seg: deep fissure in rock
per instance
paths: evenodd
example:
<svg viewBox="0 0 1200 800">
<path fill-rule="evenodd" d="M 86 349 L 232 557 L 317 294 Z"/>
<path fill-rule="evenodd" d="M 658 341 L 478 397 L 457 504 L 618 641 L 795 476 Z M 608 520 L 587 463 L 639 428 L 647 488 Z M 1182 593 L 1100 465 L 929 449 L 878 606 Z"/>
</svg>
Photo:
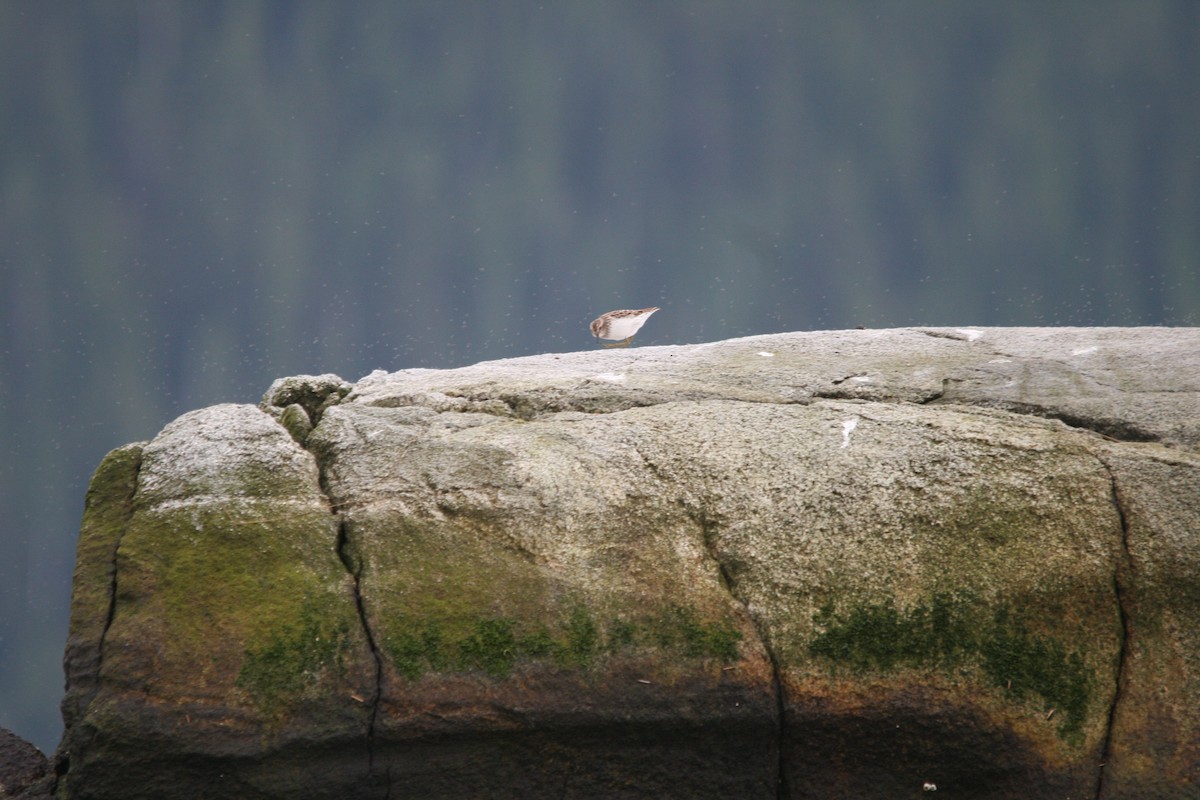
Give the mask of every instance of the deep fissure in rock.
<svg viewBox="0 0 1200 800">
<path fill-rule="evenodd" d="M 1121 550 L 1118 562 L 1113 569 L 1113 588 L 1116 599 L 1120 629 L 1116 675 L 1116 685 L 1108 713 L 1097 778 L 1095 796 L 1099 800 L 1103 797 L 1105 783 L 1106 765 L 1110 759 L 1114 724 L 1121 698 L 1122 688 L 1126 683 L 1127 658 L 1130 631 L 1127 608 L 1127 583 L 1132 565 L 1129 546 L 1129 526 L 1117 478 L 1110 465 L 1101 458 L 1100 462 L 1108 474 L 1110 481 L 1110 498 L 1119 520 L 1121 536 Z"/>
<path fill-rule="evenodd" d="M 375 733 L 382 690 L 383 666 L 382 658 L 368 619 L 361 589 L 361 561 L 357 561 L 351 551 L 349 522 L 334 502 L 327 483 L 327 471 L 319 453 L 312 448 L 304 447 L 313 457 L 318 469 L 318 484 L 330 511 L 338 520 L 335 548 L 339 560 L 351 578 L 355 606 L 374 665 L 374 685 L 372 693 L 368 700 L 370 710 L 367 729 L 368 780 L 375 774 Z M 387 796 L 390 797 L 390 775 L 387 782 Z"/>
<path fill-rule="evenodd" d="M 743 607 L 759 641 L 762 645 L 771 666 L 777 718 L 776 744 L 777 750 L 776 777 L 776 797 L 780 800 L 786 800 L 790 796 L 786 781 L 785 760 L 786 720 L 782 676 L 778 659 L 762 629 L 749 608 L 749 604 L 737 594 L 737 580 L 718 555 L 715 540 L 715 524 L 703 509 L 690 506 L 687 502 L 679 499 L 684 512 L 698 527 L 705 552 L 716 566 L 721 583 L 731 598 Z M 656 479 L 665 484 L 669 484 L 670 480 L 653 460 L 635 447 L 636 452 L 646 467 Z"/>
<path fill-rule="evenodd" d="M 689 515 L 701 527 L 701 534 L 705 550 L 716 565 L 723 585 L 730 597 L 742 605 L 759 641 L 762 645 L 771 666 L 777 718 L 776 746 L 777 750 L 776 777 L 776 796 L 778 800 L 786 800 L 790 796 L 787 784 L 785 765 L 785 745 L 787 730 L 782 676 L 779 663 L 771 644 L 751 612 L 748 603 L 738 596 L 736 580 L 723 561 L 718 557 L 714 540 L 713 524 L 705 513 L 701 511 L 689 511 Z"/>
<path fill-rule="evenodd" d="M 777 744 L 778 756 L 776 775 L 777 796 L 778 800 L 787 800 L 790 796 L 785 765 L 786 754 L 785 749 L 788 733 L 783 678 L 777 657 L 769 642 L 760 631 L 759 635 L 771 663 L 778 720 Z"/>
<path fill-rule="evenodd" d="M 1159 442 L 1159 436 L 1144 430 L 1133 422 L 1122 420 L 1088 417 L 1038 405 L 1019 403 L 999 403 L 991 406 L 1011 413 L 1056 420 L 1074 429 L 1088 431 L 1113 441 L 1122 442 Z"/>
<path fill-rule="evenodd" d="M 382 689 L 382 660 L 369 623 L 360 587 L 361 563 L 355 564 L 348 545 L 348 522 L 343 518 L 339 521 L 337 541 L 337 551 L 339 559 L 352 578 L 353 592 L 357 611 L 375 667 L 375 681 L 374 690 L 369 700 L 370 710 L 367 734 L 368 756 L 368 775 L 374 774 L 374 739 L 376 722 Z"/>
<path fill-rule="evenodd" d="M 1021 416 L 1026 416 L 1059 421 L 1070 428 L 1095 434 L 1115 442 L 1159 442 L 1159 436 L 1142 428 L 1132 421 L 1108 418 L 1091 417 L 1037 404 L 994 400 L 982 402 L 975 402 L 969 399 L 953 399 L 946 402 L 947 386 L 961 380 L 949 377 L 943 379 L 943 390 L 919 401 L 923 404 L 934 404 L 955 405 L 965 408 L 990 408 Z"/>
</svg>

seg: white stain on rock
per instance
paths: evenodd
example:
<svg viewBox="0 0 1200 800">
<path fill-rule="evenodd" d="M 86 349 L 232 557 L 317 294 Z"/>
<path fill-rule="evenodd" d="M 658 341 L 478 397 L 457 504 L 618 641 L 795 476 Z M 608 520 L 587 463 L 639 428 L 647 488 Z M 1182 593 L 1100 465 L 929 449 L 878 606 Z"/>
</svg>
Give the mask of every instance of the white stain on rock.
<svg viewBox="0 0 1200 800">
<path fill-rule="evenodd" d="M 858 417 L 853 417 L 842 422 L 842 441 L 841 448 L 845 448 L 849 447 L 851 434 L 857 426 L 859 419 Z"/>
</svg>

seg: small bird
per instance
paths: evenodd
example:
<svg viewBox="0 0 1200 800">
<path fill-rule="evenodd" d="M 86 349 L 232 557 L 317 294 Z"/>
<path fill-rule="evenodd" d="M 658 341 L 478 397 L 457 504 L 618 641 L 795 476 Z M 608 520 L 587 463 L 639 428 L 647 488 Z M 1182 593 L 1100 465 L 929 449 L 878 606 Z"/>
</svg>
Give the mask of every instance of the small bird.
<svg viewBox="0 0 1200 800">
<path fill-rule="evenodd" d="M 615 310 L 603 314 L 590 324 L 590 331 L 596 339 L 615 340 L 610 344 L 603 344 L 604 347 L 621 347 L 628 346 L 633 337 L 652 314 L 660 309 L 657 306 L 638 310 Z"/>
</svg>

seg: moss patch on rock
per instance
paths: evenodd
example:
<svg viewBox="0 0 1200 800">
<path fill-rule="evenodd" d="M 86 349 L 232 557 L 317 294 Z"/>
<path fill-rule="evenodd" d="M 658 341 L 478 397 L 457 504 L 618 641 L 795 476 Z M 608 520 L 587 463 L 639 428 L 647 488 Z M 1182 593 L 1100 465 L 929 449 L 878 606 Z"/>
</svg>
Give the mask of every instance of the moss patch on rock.
<svg viewBox="0 0 1200 800">
<path fill-rule="evenodd" d="M 189 506 L 136 513 L 121 543 L 117 588 L 118 605 L 108 632 L 104 668 L 113 681 L 164 697 L 175 693 L 209 702 L 224 702 L 258 712 L 266 719 L 279 719 L 312 702 L 325 707 L 362 685 L 368 655 L 349 580 L 332 547 L 336 534 L 333 517 L 320 507 L 292 507 L 256 500 L 218 506 Z"/>
<path fill-rule="evenodd" d="M 268 633 L 263 640 L 247 648 L 242 666 L 236 679 L 236 685 L 248 693 L 260 709 L 270 711 L 278 708 L 319 682 L 323 673 L 328 672 L 344 677 L 347 656 L 350 644 L 350 633 L 347 621 L 321 612 L 316 602 L 309 600 L 302 604 L 295 619 Z"/>
<path fill-rule="evenodd" d="M 649 623 L 657 642 L 664 650 L 677 651 L 690 658 L 712 658 L 726 662 L 735 660 L 738 654 L 737 647 L 742 635 L 728 620 L 713 622 L 702 621 L 691 608 L 675 606 Z"/>
<path fill-rule="evenodd" d="M 995 686 L 1002 686 L 1011 697 L 1021 701 L 1028 694 L 1040 695 L 1048 708 L 1063 712 L 1063 721 L 1059 727 L 1060 734 L 1068 736 L 1078 734 L 1086 714 L 1095 678 L 1079 651 L 1069 651 L 1057 640 L 1032 633 L 1023 621 L 1014 617 L 1006 606 L 996 611 L 993 625 L 986 629 L 978 643 L 984 671 Z"/>
<path fill-rule="evenodd" d="M 857 671 L 876 670 L 885 672 L 906 668 L 946 668 L 973 663 L 979 665 L 990 683 L 1015 701 L 1023 701 L 1030 695 L 1040 695 L 1046 708 L 1061 714 L 1058 735 L 1073 740 L 1082 730 L 1096 678 L 1082 649 L 1070 650 L 1058 640 L 1035 632 L 1005 603 L 989 616 L 986 608 L 969 594 L 936 594 L 908 609 L 899 610 L 891 600 L 879 603 L 855 604 L 838 612 L 829 602 L 812 617 L 818 633 L 807 645 L 808 655 Z"/>
<path fill-rule="evenodd" d="M 659 649 L 676 657 L 732 662 L 738 658 L 738 644 L 743 636 L 730 619 L 703 620 L 691 608 L 673 607 L 658 615 L 648 615 L 635 621 L 619 619 L 598 620 L 585 605 L 576 604 L 551 626 L 500 616 L 477 617 L 469 621 L 407 618 L 396 620 L 382 646 L 399 674 L 413 681 L 428 673 L 479 671 L 500 679 L 511 673 L 519 661 L 538 662 L 562 669 L 588 669 L 604 658 L 645 648 Z"/>
<path fill-rule="evenodd" d="M 346 547 L 353 570 L 359 573 L 364 600 L 381 651 L 399 676 L 413 682 L 425 675 L 474 672 L 502 679 L 523 664 L 562 670 L 588 671 L 617 656 L 658 658 L 657 652 L 669 654 L 670 663 L 685 659 L 736 660 L 742 633 L 729 607 L 655 586 L 651 592 L 597 591 L 562 580 L 513 545 L 514 531 L 489 521 L 458 516 L 449 521 L 375 518 L 364 512 L 347 525 Z"/>
<path fill-rule="evenodd" d="M 902 667 L 943 666 L 957 661 L 968 651 L 975 649 L 973 619 L 967 602 L 957 596 L 936 593 L 931 599 L 901 612 L 892 601 L 874 604 L 855 604 L 842 613 L 835 613 L 833 603 L 827 603 L 814 615 L 813 622 L 820 632 L 809 644 L 808 653 L 859 670 L 873 669 L 890 670 Z"/>
</svg>

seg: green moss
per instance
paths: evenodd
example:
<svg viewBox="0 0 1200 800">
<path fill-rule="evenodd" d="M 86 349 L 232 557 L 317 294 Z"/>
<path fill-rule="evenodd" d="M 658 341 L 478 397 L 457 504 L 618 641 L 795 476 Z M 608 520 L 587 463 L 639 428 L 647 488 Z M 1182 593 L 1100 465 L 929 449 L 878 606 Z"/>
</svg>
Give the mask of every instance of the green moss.
<svg viewBox="0 0 1200 800">
<path fill-rule="evenodd" d="M 313 602 L 305 602 L 294 622 L 270 632 L 263 642 L 247 649 L 235 684 L 247 692 L 261 709 L 271 710 L 319 682 L 323 673 L 331 671 L 343 675 L 349 639 L 349 629 L 345 621 L 335 624 L 328 623 Z"/>
<path fill-rule="evenodd" d="M 122 644 L 105 660 L 132 680 L 145 681 L 165 697 L 200 685 L 213 692 L 230 691 L 268 718 L 284 712 L 295 700 L 316 696 L 337 680 L 336 675 L 365 644 L 343 567 L 332 554 L 337 526 L 328 511 L 315 504 L 307 508 L 250 499 L 236 502 L 140 507 L 131 518 L 120 545 L 117 611 L 107 635 Z M 330 549 L 313 548 L 323 538 Z"/>
<path fill-rule="evenodd" d="M 654 650 L 669 650 L 669 660 L 714 658 L 736 660 L 740 635 L 730 620 L 705 618 L 691 611 L 659 611 L 634 602 L 622 607 L 610 599 L 600 607 L 575 594 L 562 595 L 560 586 L 548 580 L 546 573 L 510 548 L 494 545 L 505 537 L 479 534 L 450 525 L 411 521 L 389 531 L 387 548 L 373 549 L 371 563 L 364 565 L 363 580 L 379 619 L 379 647 L 400 676 L 411 681 L 433 672 L 474 671 L 501 678 L 523 664 L 585 672 L 617 656 L 657 657 Z M 365 523 L 351 537 L 370 535 L 371 526 Z M 477 518 L 473 521 L 485 529 L 489 521 Z"/>
<path fill-rule="evenodd" d="M 385 643 L 397 672 L 413 681 L 428 669 L 440 669 L 444 667 L 444 659 L 440 656 L 444 653 L 442 628 L 438 622 L 434 621 L 426 624 L 418 630 L 401 629 L 388 638 Z"/>
<path fill-rule="evenodd" d="M 937 594 L 927 603 L 922 603 L 903 613 L 897 610 L 892 600 L 882 604 L 853 606 L 845 616 L 835 616 L 832 604 L 826 604 L 814 617 L 814 624 L 823 631 L 808 645 L 810 654 L 847 664 L 857 669 L 873 668 L 887 670 L 902 666 L 937 666 L 955 661 L 965 652 L 976 649 L 974 629 L 964 601 L 956 596 Z"/>
<path fill-rule="evenodd" d="M 128 527 L 143 449 L 140 445 L 128 445 L 109 452 L 96 470 L 88 487 L 77 550 L 75 573 L 72 590 L 71 637 L 77 641 L 88 642 L 89 647 L 99 647 L 113 602 L 113 574 L 118 546 Z"/>
<path fill-rule="evenodd" d="M 632 623 L 624 620 L 614 620 L 609 626 L 607 640 L 605 644 L 606 650 L 611 653 L 631 647 L 637 638 L 638 627 Z"/>
<path fill-rule="evenodd" d="M 719 624 L 712 627 L 710 632 L 707 636 L 707 645 L 709 649 L 709 655 L 716 659 L 724 661 L 732 661 L 738 658 L 738 647 L 743 635 L 730 624 Z"/>
<path fill-rule="evenodd" d="M 930 601 L 901 612 L 892 602 L 855 605 L 840 614 L 828 603 L 812 619 L 819 632 L 807 646 L 809 655 L 859 671 L 870 670 L 888 671 L 903 668 L 945 668 L 970 662 L 978 663 L 989 680 L 1018 702 L 1035 693 L 1060 714 L 1059 734 L 1070 739 L 1080 732 L 1089 704 L 1094 677 L 1080 652 L 1069 652 L 1055 639 L 1033 634 L 1023 622 L 1014 618 L 1007 607 L 1001 607 L 989 622 L 984 608 L 967 596 L 935 595 Z"/>
<path fill-rule="evenodd" d="M 1062 712 L 1059 732 L 1067 736 L 1079 733 L 1087 710 L 1093 678 L 1078 652 L 1068 653 L 1059 642 L 1032 634 L 1021 621 L 1013 619 L 1006 608 L 996 612 L 995 623 L 990 633 L 981 643 L 982 667 L 994 685 L 1003 687 L 1015 700 L 1022 700 L 1030 693 L 1041 695 L 1047 707 Z"/>
<path fill-rule="evenodd" d="M 522 654 L 534 658 L 551 656 L 559 651 L 559 646 L 545 627 L 540 627 L 530 635 L 521 638 L 519 642 L 519 649 Z"/>
<path fill-rule="evenodd" d="M 382 645 L 398 673 L 412 681 L 429 672 L 458 671 L 480 671 L 497 678 L 509 675 L 519 660 L 544 661 L 564 669 L 589 669 L 602 657 L 641 647 L 653 647 L 693 659 L 736 660 L 741 635 L 729 621 L 703 622 L 691 609 L 673 608 L 664 614 L 634 622 L 615 619 L 601 625 L 587 606 L 577 603 L 555 626 L 528 625 L 504 616 L 477 618 L 466 623 L 435 620 L 419 621 L 409 616 L 395 620 Z M 446 631 L 457 631 L 458 635 L 447 635 Z"/>
<path fill-rule="evenodd" d="M 714 658 L 727 661 L 737 658 L 737 647 L 742 635 L 727 621 L 708 623 L 700 621 L 693 610 L 681 607 L 670 608 L 657 622 L 656 631 L 659 642 L 664 648 L 674 648 L 693 658 Z"/>
<path fill-rule="evenodd" d="M 114 509 L 122 520 L 128 516 L 130 504 L 135 493 L 138 474 L 140 468 L 143 448 L 139 443 L 115 449 L 108 453 L 97 468 L 90 481 L 85 500 L 85 514 Z"/>
<path fill-rule="evenodd" d="M 494 677 L 500 677 L 508 674 L 514 665 L 518 654 L 517 641 L 512 620 L 497 618 L 479 620 L 471 634 L 458 644 L 458 666 L 462 669 L 479 669 Z"/>
<path fill-rule="evenodd" d="M 562 664 L 570 666 L 585 666 L 590 664 L 599 646 L 599 631 L 592 616 L 585 606 L 578 605 L 572 611 L 566 625 L 566 643 L 559 657 Z"/>
</svg>

